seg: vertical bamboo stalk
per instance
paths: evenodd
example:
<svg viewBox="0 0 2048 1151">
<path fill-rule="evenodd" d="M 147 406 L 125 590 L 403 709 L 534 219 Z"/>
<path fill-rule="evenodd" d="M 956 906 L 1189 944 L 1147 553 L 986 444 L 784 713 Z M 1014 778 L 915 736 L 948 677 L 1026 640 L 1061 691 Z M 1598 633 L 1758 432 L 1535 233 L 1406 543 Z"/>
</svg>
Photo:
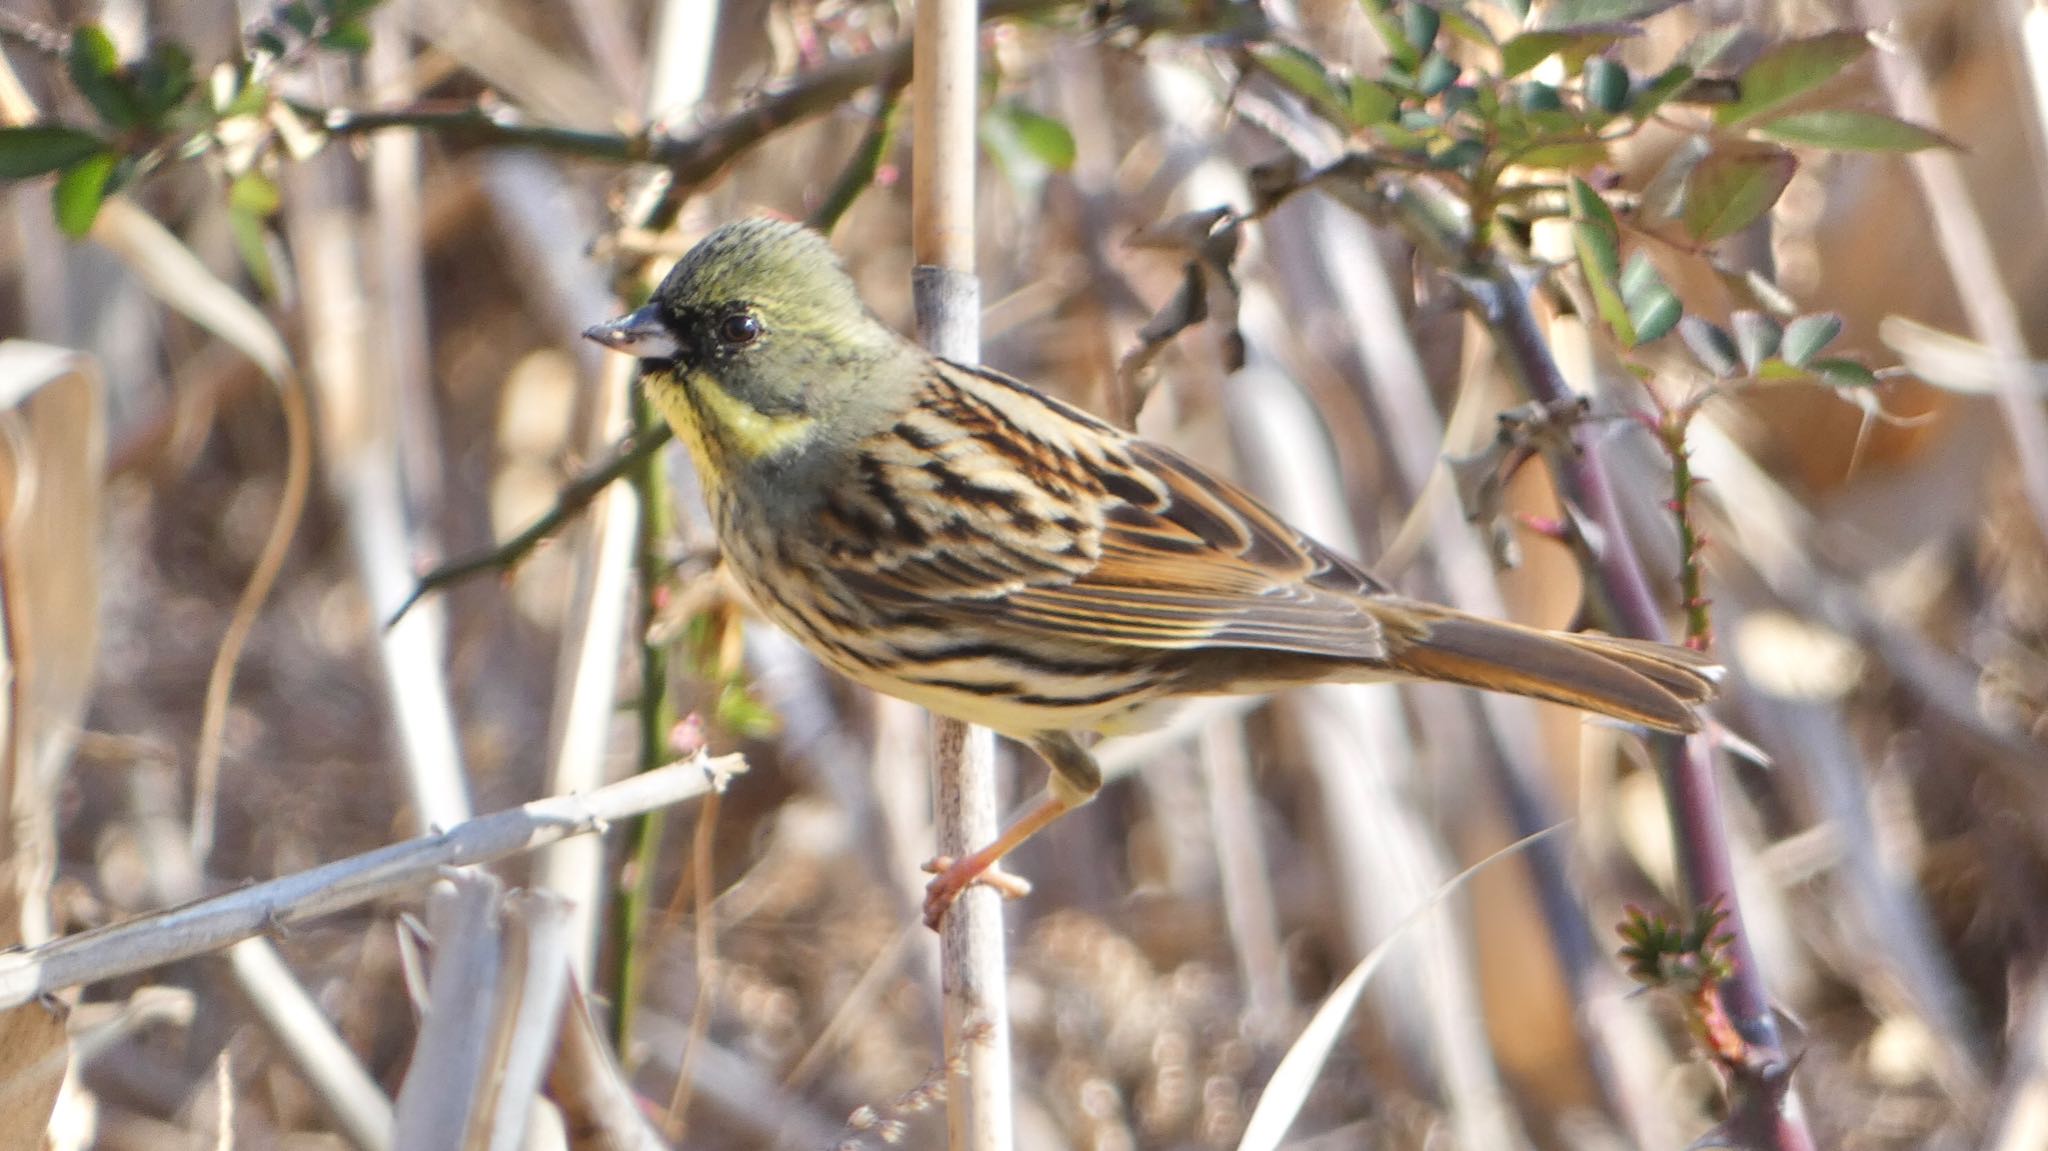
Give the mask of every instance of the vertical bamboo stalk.
<svg viewBox="0 0 2048 1151">
<path fill-rule="evenodd" d="M 919 338 L 934 354 L 969 362 L 979 359 L 979 290 L 974 270 L 977 60 L 977 8 L 975 0 L 921 0 L 916 11 L 913 57 L 913 170 L 912 174 L 913 288 Z M 978 885 L 964 892 L 943 921 L 941 944 L 949 1140 L 951 1151 L 1006 1151 L 1012 1144 L 1008 1022 L 1000 896 Z M 931 751 L 939 853 L 959 857 L 993 840 L 999 831 L 992 734 L 955 721 L 935 718 Z"/>
</svg>

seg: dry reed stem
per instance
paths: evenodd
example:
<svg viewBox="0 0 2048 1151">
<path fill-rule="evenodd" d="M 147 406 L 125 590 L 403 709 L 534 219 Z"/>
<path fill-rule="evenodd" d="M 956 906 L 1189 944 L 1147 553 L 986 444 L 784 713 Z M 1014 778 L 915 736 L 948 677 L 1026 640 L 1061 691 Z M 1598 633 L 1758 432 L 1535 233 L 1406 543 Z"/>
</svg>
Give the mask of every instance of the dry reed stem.
<svg viewBox="0 0 2048 1151">
<path fill-rule="evenodd" d="M 935 354 L 970 363 L 979 360 L 979 290 L 975 272 L 975 191 L 978 52 L 978 12 L 975 0 L 918 0 L 913 37 L 913 154 L 912 185 L 913 289 L 919 339 Z M 997 891 L 977 884 L 962 893 L 941 924 L 941 981 L 943 997 L 949 1143 L 952 1151 L 1006 1151 L 1014 1142 L 1002 906 Z M 938 851 L 957 859 L 994 840 L 1000 831 L 992 733 L 952 720 L 934 718 L 931 745 Z"/>
</svg>

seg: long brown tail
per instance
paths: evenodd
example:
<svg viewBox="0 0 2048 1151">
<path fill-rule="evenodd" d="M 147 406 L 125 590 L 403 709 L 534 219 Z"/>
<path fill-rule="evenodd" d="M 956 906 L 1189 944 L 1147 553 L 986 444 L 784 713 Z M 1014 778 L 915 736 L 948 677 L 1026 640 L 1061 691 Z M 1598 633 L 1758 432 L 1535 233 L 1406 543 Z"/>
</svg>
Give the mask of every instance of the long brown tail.
<svg viewBox="0 0 2048 1151">
<path fill-rule="evenodd" d="M 1691 733 L 1701 726 L 1695 707 L 1715 696 L 1721 667 L 1701 653 L 1672 645 L 1592 634 L 1547 631 L 1434 608 L 1427 612 L 1427 634 L 1391 654 L 1390 665 L 1405 674 L 1560 703 L 1669 732 Z"/>
</svg>

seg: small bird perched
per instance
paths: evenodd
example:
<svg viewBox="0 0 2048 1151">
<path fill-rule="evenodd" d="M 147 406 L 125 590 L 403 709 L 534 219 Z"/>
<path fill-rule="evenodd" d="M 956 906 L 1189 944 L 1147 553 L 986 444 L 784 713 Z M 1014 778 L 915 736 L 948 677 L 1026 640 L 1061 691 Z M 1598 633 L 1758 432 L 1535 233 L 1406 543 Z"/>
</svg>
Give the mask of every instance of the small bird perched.
<svg viewBox="0 0 2048 1151">
<path fill-rule="evenodd" d="M 1712 697 L 1719 668 L 1695 651 L 1645 641 L 1543 631 L 1400 596 L 1356 564 L 1296 531 L 1242 489 L 1178 455 L 987 368 L 938 359 L 882 323 L 865 307 L 823 236 L 792 223 L 753 218 L 715 230 L 674 265 L 647 306 L 584 334 L 641 360 L 641 384 L 692 453 L 716 523 L 725 560 L 760 611 L 853 681 L 1030 744 L 1051 766 L 1046 794 L 989 845 L 960 859 L 935 861 L 924 914 L 934 928 L 960 892 L 1026 839 L 1099 791 L 1101 772 L 1076 733 L 1116 733 L 1145 727 L 1172 701 L 1196 695 L 1253 694 L 1314 682 L 1439 681 L 1551 700 L 1673 733 L 1698 729 L 1694 706 Z"/>
</svg>

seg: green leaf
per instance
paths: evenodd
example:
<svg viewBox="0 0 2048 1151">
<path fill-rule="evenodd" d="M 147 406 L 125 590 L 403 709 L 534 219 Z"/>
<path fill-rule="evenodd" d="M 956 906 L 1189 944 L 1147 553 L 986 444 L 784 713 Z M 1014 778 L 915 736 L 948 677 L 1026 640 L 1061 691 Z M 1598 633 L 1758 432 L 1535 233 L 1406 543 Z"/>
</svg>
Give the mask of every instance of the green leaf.
<svg viewBox="0 0 2048 1151">
<path fill-rule="evenodd" d="M 1539 25 L 1544 30 L 1576 29 L 1594 25 L 1631 23 L 1679 5 L 1686 0 L 1556 0 L 1546 8 Z"/>
<path fill-rule="evenodd" d="M 1648 82 L 1628 103 L 1628 114 L 1639 120 L 1646 119 L 1685 89 L 1694 80 L 1695 72 L 1691 67 L 1680 64 L 1667 69 Z"/>
<path fill-rule="evenodd" d="M 102 151 L 82 160 L 65 171 L 53 188 L 53 207 L 57 223 L 65 233 L 75 238 L 84 236 L 90 229 L 106 194 L 109 180 L 119 159 L 112 151 Z"/>
<path fill-rule="evenodd" d="M 1252 46 L 1249 53 L 1258 66 L 1280 84 L 1302 98 L 1321 115 L 1342 120 L 1349 120 L 1352 95 L 1325 67 L 1319 57 L 1294 46 L 1276 43 L 1264 43 Z"/>
<path fill-rule="evenodd" d="M 230 232 L 237 252 L 264 297 L 271 298 L 276 296 L 276 275 L 266 241 L 267 226 L 263 215 L 246 207 L 236 205 L 231 191 L 229 216 Z"/>
<path fill-rule="evenodd" d="M 1683 216 L 1686 229 L 1701 241 L 1711 242 L 1737 233 L 1763 216 L 1778 199 L 1796 171 L 1796 161 L 1789 153 L 1771 144 L 1720 146 L 1699 161 L 1687 179 Z"/>
<path fill-rule="evenodd" d="M 1061 171 L 1070 170 L 1076 160 L 1076 146 L 1074 137 L 1068 128 L 1058 120 L 1021 106 L 1013 106 L 1010 112 L 1010 119 L 1021 143 L 1035 157 L 1052 169 Z"/>
<path fill-rule="evenodd" d="M 1359 128 L 1391 122 L 1399 112 L 1400 96 L 1394 89 L 1385 84 L 1353 76 L 1348 82 L 1346 109 L 1350 123 Z"/>
<path fill-rule="evenodd" d="M 1766 49 L 1739 77 L 1740 97 L 1715 109 L 1716 123 L 1732 126 L 1776 110 L 1827 82 L 1868 52 L 1871 46 L 1865 33 L 1855 30 L 1839 30 L 1812 37 L 1782 41 Z"/>
<path fill-rule="evenodd" d="M 1753 374 L 1759 371 L 1762 364 L 1778 354 L 1783 338 L 1783 330 L 1777 320 L 1765 313 L 1753 310 L 1737 310 L 1730 317 L 1740 358 L 1747 371 Z"/>
<path fill-rule="evenodd" d="M 1411 0 L 1411 3 L 1426 4 L 1440 14 L 1443 26 L 1454 37 L 1467 43 L 1489 49 L 1496 49 L 1499 45 L 1485 22 L 1475 18 L 1456 0 Z"/>
<path fill-rule="evenodd" d="M 1635 300 L 1666 286 L 1656 266 L 1643 251 L 1639 250 L 1633 253 L 1620 275 L 1618 285 L 1624 299 L 1633 304 Z"/>
<path fill-rule="evenodd" d="M 1502 79 L 1511 79 L 1534 68 L 1553 55 L 1584 58 L 1605 50 L 1624 37 L 1636 33 L 1633 28 L 1602 28 L 1598 29 L 1523 32 L 1509 40 L 1501 46 Z"/>
<path fill-rule="evenodd" d="M 73 83 L 107 125 L 118 130 L 130 129 L 140 121 L 141 115 L 131 92 L 121 76 L 119 55 L 107 33 L 96 24 L 85 24 L 73 31 L 68 54 L 68 68 Z"/>
<path fill-rule="evenodd" d="M 343 53 L 358 54 L 365 52 L 371 47 L 372 39 L 368 26 L 360 21 L 335 21 L 319 38 L 319 42 L 323 47 Z"/>
<path fill-rule="evenodd" d="M 1850 109 L 1820 109 L 1789 114 L 1752 125 L 1759 134 L 1785 143 L 1848 151 L 1873 152 L 1910 152 L 1939 147 L 1957 148 L 1955 141 L 1937 131 L 1881 113 Z"/>
<path fill-rule="evenodd" d="M 1594 297 L 1596 308 L 1623 345 L 1632 346 L 1636 343 L 1635 327 L 1620 290 L 1619 230 L 1611 209 L 1604 199 L 1582 180 L 1575 177 L 1571 180 L 1570 195 L 1574 225 L 1574 242 L 1582 272 Z"/>
<path fill-rule="evenodd" d="M 714 713 L 717 722 L 733 734 L 745 738 L 762 738 L 773 734 L 779 728 L 779 718 L 771 708 L 751 695 L 740 683 L 727 683 L 721 691 L 717 700 Z"/>
<path fill-rule="evenodd" d="M 1679 323 L 1679 334 L 1696 359 L 1716 377 L 1732 376 L 1742 365 L 1739 351 L 1732 336 L 1722 328 L 1697 316 L 1686 316 Z"/>
<path fill-rule="evenodd" d="M 1782 354 L 1784 359 L 1796 366 L 1807 367 L 1816 355 L 1836 339 L 1843 329 L 1843 322 L 1840 316 L 1833 313 L 1815 313 L 1798 317 L 1785 326 L 1782 344 Z"/>
<path fill-rule="evenodd" d="M 1834 387 L 1868 388 L 1880 382 L 1878 376 L 1869 368 L 1855 361 L 1841 358 L 1827 358 L 1813 361 L 1806 367 Z"/>
<path fill-rule="evenodd" d="M 1609 143 L 1594 134 L 1576 138 L 1545 140 L 1532 143 L 1511 154 L 1508 161 L 1524 167 L 1571 170 L 1593 167 L 1607 162 L 1610 158 Z"/>
<path fill-rule="evenodd" d="M 92 133 L 58 124 L 38 124 L 19 127 L 0 128 L 0 179 L 19 180 L 69 167 L 106 148 L 105 142 Z"/>
<path fill-rule="evenodd" d="M 1407 37 L 1403 21 L 1394 14 L 1392 0 L 1360 0 L 1360 6 L 1373 26 L 1391 59 L 1404 70 L 1410 72 L 1419 64 L 1423 53 Z"/>
<path fill-rule="evenodd" d="M 276 212 L 281 203 L 281 193 L 276 183 L 260 173 L 252 171 L 241 174 L 230 186 L 228 200 L 231 209 L 250 213 L 260 218 L 268 218 Z"/>
</svg>

